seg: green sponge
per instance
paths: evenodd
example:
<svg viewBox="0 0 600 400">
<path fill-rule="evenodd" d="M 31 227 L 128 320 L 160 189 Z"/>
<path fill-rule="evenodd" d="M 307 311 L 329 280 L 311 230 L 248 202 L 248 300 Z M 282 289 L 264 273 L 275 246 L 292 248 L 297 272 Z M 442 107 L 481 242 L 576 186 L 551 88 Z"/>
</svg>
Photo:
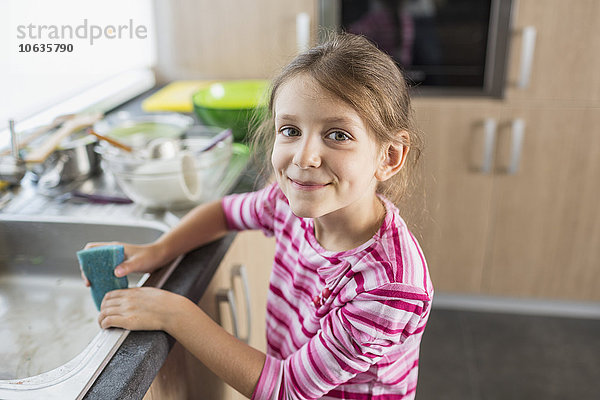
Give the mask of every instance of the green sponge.
<svg viewBox="0 0 600 400">
<path fill-rule="evenodd" d="M 124 261 L 124 247 L 121 245 L 108 245 L 77 251 L 77 257 L 84 273 L 91 285 L 91 294 L 98 310 L 99 310 L 105 294 L 113 290 L 128 288 L 128 282 L 127 277 L 116 277 L 114 274 L 114 268 Z"/>
</svg>

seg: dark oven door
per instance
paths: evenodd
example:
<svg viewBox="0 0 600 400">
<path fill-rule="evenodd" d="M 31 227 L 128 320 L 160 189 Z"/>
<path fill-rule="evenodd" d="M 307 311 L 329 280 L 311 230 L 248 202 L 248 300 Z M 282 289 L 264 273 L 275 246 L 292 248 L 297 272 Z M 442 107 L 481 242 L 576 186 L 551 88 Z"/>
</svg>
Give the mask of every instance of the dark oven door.
<svg viewBox="0 0 600 400">
<path fill-rule="evenodd" d="M 320 26 L 338 31 L 342 30 L 365 35 L 391 56 L 404 71 L 412 86 L 418 87 L 420 92 L 439 94 L 477 94 L 500 97 L 503 91 L 505 78 L 512 0 L 320 0 Z"/>
</svg>

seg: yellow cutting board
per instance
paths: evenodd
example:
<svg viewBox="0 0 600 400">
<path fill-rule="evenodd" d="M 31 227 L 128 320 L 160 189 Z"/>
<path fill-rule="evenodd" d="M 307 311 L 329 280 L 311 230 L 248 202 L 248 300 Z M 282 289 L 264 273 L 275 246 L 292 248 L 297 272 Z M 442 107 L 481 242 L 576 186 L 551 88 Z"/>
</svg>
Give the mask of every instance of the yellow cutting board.
<svg viewBox="0 0 600 400">
<path fill-rule="evenodd" d="M 144 100 L 141 105 L 143 110 L 147 112 L 154 112 L 167 111 L 187 113 L 193 112 L 193 108 L 192 97 L 194 93 L 203 88 L 208 86 L 215 81 L 205 80 L 183 80 L 179 81 L 174 81 L 165 86 Z"/>
</svg>

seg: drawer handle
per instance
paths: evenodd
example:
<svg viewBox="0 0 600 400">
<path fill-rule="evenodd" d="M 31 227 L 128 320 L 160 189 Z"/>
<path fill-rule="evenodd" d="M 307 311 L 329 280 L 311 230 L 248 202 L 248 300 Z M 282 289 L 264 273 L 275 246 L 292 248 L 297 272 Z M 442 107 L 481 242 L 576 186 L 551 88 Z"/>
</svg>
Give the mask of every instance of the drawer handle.
<svg viewBox="0 0 600 400">
<path fill-rule="evenodd" d="M 232 320 L 232 326 L 233 334 L 236 338 L 240 339 L 238 331 L 238 316 L 235 298 L 232 288 L 227 289 L 223 288 L 216 293 L 217 304 L 224 303 L 222 302 L 229 304 Z"/>
<path fill-rule="evenodd" d="M 522 41 L 520 63 L 520 72 L 517 86 L 523 89 L 528 87 L 530 82 L 532 71 L 536 40 L 537 31 L 534 26 L 525 26 L 522 31 Z"/>
<path fill-rule="evenodd" d="M 247 343 L 249 342 L 251 334 L 251 309 L 250 294 L 246 266 L 239 264 L 234 266 L 231 270 L 231 287 L 234 288 L 234 281 L 236 277 L 239 277 L 241 281 L 243 290 L 245 305 L 247 322 L 246 327 L 246 335 L 243 337 L 237 337 L 241 340 Z"/>
<path fill-rule="evenodd" d="M 484 140 L 483 157 L 483 161 L 480 170 L 480 172 L 484 174 L 488 174 L 491 172 L 494 154 L 494 151 L 496 139 L 497 123 L 494 118 L 487 118 L 484 122 Z"/>
<path fill-rule="evenodd" d="M 251 329 L 251 314 L 250 297 L 246 269 L 243 265 L 235 265 L 231 270 L 231 288 L 223 288 L 218 291 L 216 295 L 217 304 L 223 303 L 227 303 L 230 309 L 231 314 L 233 335 L 237 338 L 247 343 L 249 342 Z M 241 279 L 244 295 L 247 322 L 246 327 L 246 332 L 245 336 L 241 336 L 239 330 L 239 322 L 237 305 L 234 289 L 234 282 L 237 277 Z"/>
<path fill-rule="evenodd" d="M 525 124 L 523 119 L 519 118 L 512 121 L 512 125 L 511 136 L 512 140 L 511 145 L 511 151 L 510 162 L 509 166 L 507 170 L 507 174 L 512 175 L 516 174 L 518 172 L 522 151 L 525 129 Z"/>
</svg>

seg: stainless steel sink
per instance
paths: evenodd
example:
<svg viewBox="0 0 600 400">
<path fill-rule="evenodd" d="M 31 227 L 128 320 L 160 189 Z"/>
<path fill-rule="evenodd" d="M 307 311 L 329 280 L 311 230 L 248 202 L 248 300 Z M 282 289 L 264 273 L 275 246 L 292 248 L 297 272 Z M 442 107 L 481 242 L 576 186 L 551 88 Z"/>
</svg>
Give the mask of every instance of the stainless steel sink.
<svg viewBox="0 0 600 400">
<path fill-rule="evenodd" d="M 90 241 L 126 241 L 132 243 L 146 243 L 154 240 L 169 228 L 166 224 L 150 221 L 132 223 L 80 222 L 68 217 L 36 218 L 0 214 L 0 399 L 81 398 L 126 337 L 129 331 L 118 329 L 101 330 L 97 322 L 98 312 L 95 307 L 88 288 L 83 285 L 75 253 Z M 152 285 L 160 288 L 180 259 L 151 276 L 147 274 L 129 277 L 130 286 Z"/>
</svg>

